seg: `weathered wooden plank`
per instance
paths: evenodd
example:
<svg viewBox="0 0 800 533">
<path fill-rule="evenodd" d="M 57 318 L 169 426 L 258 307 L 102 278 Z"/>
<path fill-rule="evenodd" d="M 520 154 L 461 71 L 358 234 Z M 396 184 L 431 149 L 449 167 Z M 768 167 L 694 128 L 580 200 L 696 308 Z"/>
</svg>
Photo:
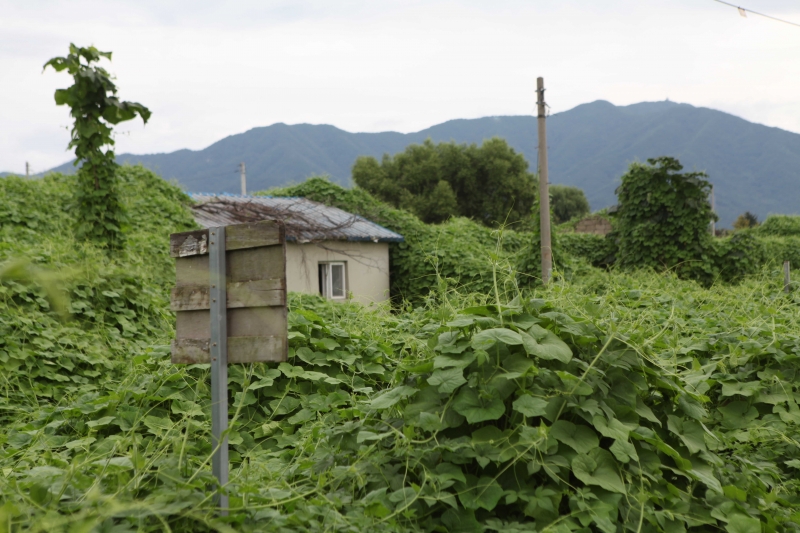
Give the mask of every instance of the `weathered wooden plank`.
<svg viewBox="0 0 800 533">
<path fill-rule="evenodd" d="M 264 247 L 244 249 L 228 252 L 226 263 L 229 283 L 242 282 L 263 279 L 285 278 L 285 254 L 283 246 L 268 246 Z"/>
<path fill-rule="evenodd" d="M 286 304 L 285 278 L 256 280 L 241 282 L 232 282 L 227 284 L 227 308 L 282 306 Z M 208 284 L 205 285 L 180 285 L 172 289 L 171 296 L 171 310 L 176 311 L 210 309 L 209 295 L 210 291 Z"/>
<path fill-rule="evenodd" d="M 244 249 L 227 253 L 226 262 L 229 284 L 255 280 L 285 278 L 285 265 L 284 250 L 282 246 L 269 246 L 265 247 Z M 208 254 L 182 257 L 176 259 L 176 283 L 177 287 L 191 285 L 209 285 L 209 271 Z"/>
<path fill-rule="evenodd" d="M 287 327 L 287 319 L 285 307 L 277 306 L 273 307 L 254 307 L 227 309 L 228 336 L 239 336 L 286 335 Z M 205 310 L 177 311 L 176 334 L 178 338 L 192 338 L 197 339 L 210 337 L 210 310 Z"/>
<path fill-rule="evenodd" d="M 208 229 L 171 234 L 170 237 L 170 255 L 173 257 L 186 257 L 198 255 L 203 255 L 208 253 Z"/>
<path fill-rule="evenodd" d="M 262 221 L 260 222 L 231 225 L 226 227 L 226 250 L 230 251 L 243 249 L 277 245 L 285 242 L 285 233 L 283 224 L 276 221 Z"/>
<path fill-rule="evenodd" d="M 210 281 L 209 272 L 209 259 L 207 254 L 205 255 L 197 255 L 177 258 L 175 263 L 176 267 L 176 286 L 191 285 L 209 285 Z"/>
<path fill-rule="evenodd" d="M 276 336 L 228 337 L 228 364 L 240 364 L 258 362 L 276 362 L 285 361 L 287 357 L 288 343 L 286 335 Z M 179 339 L 172 340 L 172 363 L 179 364 L 210 364 L 210 342 L 209 338 L 201 339 Z"/>
</svg>

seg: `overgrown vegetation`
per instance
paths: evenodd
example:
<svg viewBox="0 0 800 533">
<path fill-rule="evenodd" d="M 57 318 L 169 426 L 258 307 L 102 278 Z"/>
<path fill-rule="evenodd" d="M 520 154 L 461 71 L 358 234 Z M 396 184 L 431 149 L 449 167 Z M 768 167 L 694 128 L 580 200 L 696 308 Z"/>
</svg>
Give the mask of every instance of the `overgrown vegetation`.
<svg viewBox="0 0 800 533">
<path fill-rule="evenodd" d="M 484 293 L 493 292 L 497 270 L 514 273 L 503 282 L 521 288 L 533 286 L 539 282 L 541 269 L 540 240 L 536 231 L 519 231 L 513 223 L 507 228 L 493 230 L 466 218 L 452 218 L 441 224 L 433 225 L 426 224 L 409 212 L 392 207 L 378 200 L 362 188 L 346 189 L 321 177 L 315 177 L 295 186 L 270 190 L 263 193 L 275 196 L 301 196 L 363 216 L 403 235 L 406 242 L 390 246 L 391 295 L 395 302 L 407 301 L 416 304 L 422 303 L 430 291 L 438 292 L 440 283 L 455 285 L 462 291 Z M 558 236 L 553 236 L 553 248 L 557 267 L 568 267 L 568 258 L 562 257 Z"/>
<path fill-rule="evenodd" d="M 435 144 L 428 139 L 421 145 L 414 144 L 394 156 L 385 155 L 380 163 L 374 157 L 359 157 L 355 163 L 352 172 L 353 181 L 378 199 L 415 214 L 425 223 L 439 223 L 454 217 L 468 217 L 488 227 L 497 227 L 509 224 L 529 228 L 529 212 L 535 200 L 538 180 L 528 170 L 528 163 L 522 155 L 515 152 L 502 138 L 485 140 L 481 146 L 451 143 Z"/>
<path fill-rule="evenodd" d="M 584 271 L 572 281 L 521 290 L 497 234 L 459 218 L 435 231 L 466 237 L 475 259 L 494 242 L 496 255 L 483 262 L 492 278 L 475 292 L 444 277 L 413 307 L 371 309 L 296 295 L 290 299 L 290 357 L 288 363 L 230 366 L 231 472 L 229 516 L 219 518 L 212 504 L 208 367 L 171 365 L 168 344 L 174 332 L 167 294 L 174 276 L 167 234 L 192 227 L 185 195 L 144 169 L 125 167 L 119 173 L 124 207 L 136 214 L 125 251 L 113 257 L 72 235 L 77 212 L 58 208 L 70 206 L 73 177 L 51 176 L 34 182 L 13 177 L 0 181 L 0 261 L 26 256 L 36 269 L 59 273 L 72 316 L 62 320 L 41 288 L 23 276 L 4 277 L 0 290 L 4 311 L 0 316 L 0 521 L 5 531 L 92 532 L 164 531 L 547 532 L 800 531 L 800 445 L 798 295 L 783 295 L 778 277 L 766 271 L 735 286 L 715 285 L 708 289 L 670 274 Z M 386 223 L 421 224 L 416 218 L 380 204 L 360 190 L 346 192 L 315 179 L 308 190 Z"/>
<path fill-rule="evenodd" d="M 76 156 L 75 165 L 79 166 L 77 183 L 79 214 L 76 224 L 78 236 L 114 250 L 123 247 L 126 219 L 119 195 L 117 179 L 117 166 L 112 148 L 114 142 L 111 126 L 134 118 L 139 115 L 145 124 L 152 113 L 139 103 L 121 101 L 115 96 L 117 91 L 111 75 L 104 68 L 93 65 L 103 58 L 111 60 L 111 52 L 100 52 L 94 47 L 82 48 L 70 43 L 70 52 L 67 56 L 53 58 L 45 64 L 44 68 L 51 67 L 57 71 L 65 70 L 74 78 L 74 84 L 66 89 L 58 89 L 55 93 L 56 105 L 69 105 L 74 122 L 69 148 L 74 148 Z"/>
</svg>

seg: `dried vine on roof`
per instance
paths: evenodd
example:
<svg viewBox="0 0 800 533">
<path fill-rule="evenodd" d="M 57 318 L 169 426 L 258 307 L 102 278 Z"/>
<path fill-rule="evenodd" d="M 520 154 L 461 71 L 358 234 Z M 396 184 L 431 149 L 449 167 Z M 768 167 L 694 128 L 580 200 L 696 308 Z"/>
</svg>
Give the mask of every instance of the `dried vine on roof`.
<svg viewBox="0 0 800 533">
<path fill-rule="evenodd" d="M 222 198 L 218 198 L 212 201 L 191 207 L 196 214 L 205 215 L 218 219 L 222 218 L 227 223 L 239 223 L 256 222 L 266 220 L 276 220 L 284 223 L 287 239 L 299 242 L 318 242 L 328 240 L 347 240 L 347 236 L 344 230 L 351 227 L 359 220 L 358 216 L 350 214 L 343 220 L 335 220 L 322 209 L 313 211 L 303 204 L 322 205 L 306 199 L 301 205 L 289 204 L 284 206 L 266 205 L 256 201 L 243 202 Z"/>
</svg>

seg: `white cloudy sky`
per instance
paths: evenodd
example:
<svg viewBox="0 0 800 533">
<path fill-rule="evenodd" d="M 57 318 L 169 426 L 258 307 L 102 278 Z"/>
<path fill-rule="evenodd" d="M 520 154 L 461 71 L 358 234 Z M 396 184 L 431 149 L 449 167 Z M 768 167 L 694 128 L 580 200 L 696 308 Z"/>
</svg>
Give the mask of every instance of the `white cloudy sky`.
<svg viewBox="0 0 800 533">
<path fill-rule="evenodd" d="M 167 152 L 182 148 L 200 149 L 225 136 L 272 123 L 329 123 L 349 131 L 415 131 L 449 119 L 533 113 L 535 77 L 544 76 L 553 113 L 602 98 L 619 105 L 667 99 L 728 111 L 752 121 L 800 132 L 800 28 L 751 15 L 743 19 L 735 9 L 711 0 L 353 0 L 0 0 L 0 170 L 22 172 L 28 160 L 36 173 L 70 159 L 67 108 L 54 106 L 53 90 L 71 83 L 67 73 L 41 72 L 45 60 L 66 53 L 70 42 L 113 51 L 113 62 L 106 66 L 116 75 L 121 98 L 145 103 L 155 113 L 146 127 L 128 122 L 118 127 L 117 152 Z M 734 0 L 747 8 L 800 23 L 800 0 Z"/>
</svg>

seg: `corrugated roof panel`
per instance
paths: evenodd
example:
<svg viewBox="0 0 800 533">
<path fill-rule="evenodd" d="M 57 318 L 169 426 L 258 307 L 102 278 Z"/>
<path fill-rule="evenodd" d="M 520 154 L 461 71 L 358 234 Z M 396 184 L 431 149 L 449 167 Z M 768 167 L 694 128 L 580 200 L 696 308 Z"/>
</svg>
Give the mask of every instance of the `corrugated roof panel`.
<svg viewBox="0 0 800 533">
<path fill-rule="evenodd" d="M 325 240 L 367 241 L 378 242 L 401 242 L 405 239 L 400 235 L 364 218 L 330 206 L 299 197 L 276 197 L 221 194 L 189 193 L 198 204 L 192 207 L 196 221 L 202 226 L 207 227 L 235 224 L 250 221 L 270 219 L 283 221 L 286 226 L 287 241 L 310 242 Z"/>
</svg>

